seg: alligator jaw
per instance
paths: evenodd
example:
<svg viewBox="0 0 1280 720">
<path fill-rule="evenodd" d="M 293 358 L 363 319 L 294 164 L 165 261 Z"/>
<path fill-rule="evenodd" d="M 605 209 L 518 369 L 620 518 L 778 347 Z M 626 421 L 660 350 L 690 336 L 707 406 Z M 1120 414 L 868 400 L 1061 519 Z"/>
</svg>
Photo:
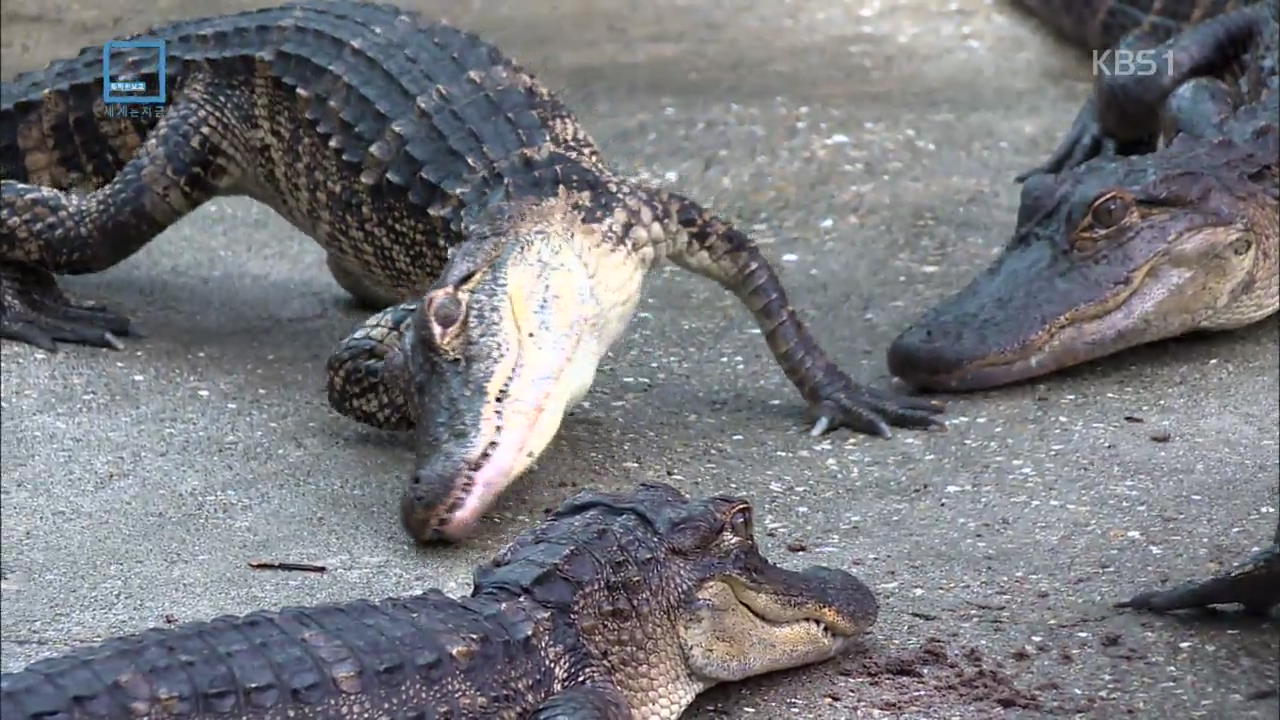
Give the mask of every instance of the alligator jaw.
<svg viewBox="0 0 1280 720">
<path fill-rule="evenodd" d="M 844 572 L 816 566 L 798 574 L 762 562 L 749 573 L 724 575 L 705 582 L 696 592 L 697 604 L 682 630 L 687 661 L 692 671 L 708 684 L 738 680 L 769 672 L 824 661 L 853 646 L 855 639 L 874 624 L 879 609 L 873 595 L 860 581 Z"/>
<path fill-rule="evenodd" d="M 420 539 L 459 541 L 469 535 L 482 514 L 514 479 L 524 473 L 555 436 L 565 412 L 590 386 L 598 358 L 581 328 L 570 322 L 555 332 L 531 332 L 521 325 L 521 311 L 513 299 L 503 317 L 511 342 L 484 385 L 471 436 L 465 443 L 467 451 L 459 457 L 453 448 L 432 443 L 433 450 L 417 471 L 402 504 L 403 518 L 411 533 Z M 418 487 L 434 489 L 434 497 L 415 494 Z M 552 347 L 558 340 L 564 347 Z M 429 407 L 434 398 L 424 400 Z M 453 427 L 452 433 L 465 428 Z"/>
<path fill-rule="evenodd" d="M 1148 281 L 1148 274 L 1155 263 L 1153 259 L 1135 271 L 1128 283 L 1118 286 L 1096 303 L 1064 315 L 1018 346 L 996 352 L 950 370 L 920 372 L 908 369 L 891 348 L 891 365 L 896 366 L 899 377 L 918 387 L 942 391 L 961 391 L 976 390 L 1009 384 L 1057 371 L 1147 341 L 1127 332 L 1136 315 L 1153 304 L 1162 291 L 1167 292 L 1175 278 L 1168 273 Z M 1168 328 L 1170 334 L 1178 334 L 1173 328 Z"/>
<path fill-rule="evenodd" d="M 646 260 L 604 243 L 560 198 L 538 204 L 508 208 L 487 227 L 474 231 L 473 246 L 462 249 L 425 300 L 408 344 L 419 414 L 417 427 L 418 465 L 401 502 L 402 519 L 410 534 L 422 541 L 463 540 L 504 489 L 534 463 L 556 434 L 566 411 L 588 392 L 600 358 L 621 333 L 635 309 Z M 432 312 L 447 315 L 446 329 L 433 321 Z"/>
</svg>

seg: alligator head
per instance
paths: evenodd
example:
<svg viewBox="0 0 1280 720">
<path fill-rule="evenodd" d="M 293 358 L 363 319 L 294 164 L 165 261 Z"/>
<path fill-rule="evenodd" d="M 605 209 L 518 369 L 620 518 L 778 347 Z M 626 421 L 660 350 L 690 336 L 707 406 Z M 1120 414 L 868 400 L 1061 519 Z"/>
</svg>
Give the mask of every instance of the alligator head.
<svg viewBox="0 0 1280 720">
<path fill-rule="evenodd" d="M 646 483 L 628 494 L 586 492 L 567 500 L 544 526 L 526 531 L 475 577 L 475 594 L 531 597 L 569 624 L 589 653 L 592 673 L 602 668 L 623 693 L 635 718 L 676 718 L 697 693 L 715 684 L 826 660 L 846 649 L 877 620 L 878 605 L 871 591 L 857 578 L 841 570 L 815 566 L 798 573 L 777 567 L 760 554 L 753 535 L 752 506 L 744 499 L 720 496 L 691 501 L 671 486 Z"/>
<path fill-rule="evenodd" d="M 585 394 L 593 380 L 598 362 L 625 327 L 637 302 L 646 262 L 640 257 L 603 241 L 600 228 L 584 223 L 563 196 L 544 201 L 504 204 L 477 220 L 468 231 L 468 242 L 460 246 L 421 303 L 403 343 L 417 414 L 416 430 L 417 464 L 402 502 L 402 518 L 408 531 L 419 540 L 461 539 L 504 488 L 531 465 L 553 438 L 567 409 Z"/>
<path fill-rule="evenodd" d="M 1243 142 L 1224 138 L 1210 142 L 1183 135 L 1166 147 L 1147 155 L 1095 159 L 1062 173 L 1033 176 L 1023 185 L 1015 233 L 999 257 L 962 291 L 932 309 L 896 339 L 887 353 L 892 373 L 920 389 L 971 390 L 1015 382 L 1104 356 L 1125 348 L 1194 331 L 1234 328 L 1256 321 L 1277 311 L 1277 146 L 1274 121 Z"/>
</svg>

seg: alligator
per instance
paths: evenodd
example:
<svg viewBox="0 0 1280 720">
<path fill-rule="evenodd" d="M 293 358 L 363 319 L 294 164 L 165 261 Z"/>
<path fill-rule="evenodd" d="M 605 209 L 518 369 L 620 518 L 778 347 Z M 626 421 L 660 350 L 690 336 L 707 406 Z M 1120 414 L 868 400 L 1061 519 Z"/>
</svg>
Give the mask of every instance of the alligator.
<svg viewBox="0 0 1280 720">
<path fill-rule="evenodd" d="M 931 309 L 892 343 L 887 360 L 893 374 L 918 388 L 951 391 L 984 389 L 1032 378 L 1142 344 L 1191 332 L 1239 328 L 1275 314 L 1280 303 L 1280 129 L 1280 49 L 1280 1 L 1243 4 L 1221 0 L 1018 0 L 1060 34 L 1086 49 L 1154 50 L 1127 60 L 1152 63 L 1147 72 L 1116 72 L 1122 57 L 1098 53 L 1094 95 L 1083 105 L 1066 137 L 1046 162 L 1024 174 L 1015 232 L 999 257 L 960 292 Z M 1160 611 L 1233 603 L 1261 612 L 1280 603 L 1280 522 L 1272 544 L 1229 573 L 1203 582 L 1138 594 L 1118 606 Z"/>
<path fill-rule="evenodd" d="M 264 203 L 321 244 L 337 283 L 375 313 L 343 340 L 327 362 L 327 401 L 340 413 L 377 428 L 414 432 L 417 457 L 400 505 L 403 524 L 417 541 L 457 541 L 467 536 L 496 497 L 537 459 L 554 437 L 568 408 L 589 390 L 601 358 L 630 322 L 647 272 L 664 259 L 721 284 L 751 310 L 777 363 L 808 405 L 815 436 L 838 426 L 886 437 L 892 427 L 943 428 L 941 402 L 857 384 L 830 359 L 793 309 L 777 276 L 751 237 L 688 197 L 619 176 L 606 165 L 593 141 L 564 105 L 531 74 L 475 35 L 390 6 L 341 1 L 294 4 L 164 25 L 126 39 L 136 43 L 163 41 L 163 74 L 157 48 L 114 44 L 89 48 L 4 84 L 0 105 L 0 336 L 53 351 L 59 342 L 119 348 L 132 326 L 124 315 L 65 297 L 54 276 L 99 272 L 127 258 L 188 212 L 215 196 L 240 194 Z M 106 102 L 115 91 L 164 95 L 159 106 Z"/>
<path fill-rule="evenodd" d="M 230 616 L 117 638 L 36 663 L 0 679 L 0 714 L 7 720 L 65 717 L 355 718 L 657 720 L 677 718 L 699 693 L 716 684 L 824 661 L 853 648 L 878 617 L 877 600 L 861 580 L 841 570 L 817 566 L 798 572 L 774 566 L 758 551 L 749 501 L 723 495 L 691 501 L 672 486 L 644 483 L 624 494 L 585 491 L 565 501 L 545 522 L 522 533 L 490 562 L 477 568 L 470 597 L 455 600 L 436 590 L 406 597 Z"/>
<path fill-rule="evenodd" d="M 1202 19 L 1230 4 L 1218 0 L 1020 0 L 1025 6 L 1076 43 L 1095 50 L 1117 47 L 1144 55 L 1097 55 L 1095 88 L 1064 140 L 1046 163 L 1024 174 L 1015 229 L 1001 255 L 962 290 L 933 307 L 894 340 L 886 356 L 893 375 L 924 390 L 961 391 L 983 389 L 1039 376 L 1139 345 L 1192 332 L 1240 328 L 1271 316 L 1280 308 L 1280 169 L 1280 104 L 1277 83 L 1277 3 L 1273 0 L 1213 16 L 1157 44 L 1188 19 Z M 1141 71 L 1117 72 L 1124 61 L 1143 63 Z"/>
</svg>

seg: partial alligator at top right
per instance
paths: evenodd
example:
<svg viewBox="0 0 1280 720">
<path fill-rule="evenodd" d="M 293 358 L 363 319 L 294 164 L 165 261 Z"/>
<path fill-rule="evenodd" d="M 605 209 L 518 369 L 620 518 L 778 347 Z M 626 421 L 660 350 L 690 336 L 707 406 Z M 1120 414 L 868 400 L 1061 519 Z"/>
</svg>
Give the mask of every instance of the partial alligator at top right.
<svg viewBox="0 0 1280 720">
<path fill-rule="evenodd" d="M 1096 50 L 1117 47 L 1135 50 L 1166 40 L 1146 55 L 1124 55 L 1151 63 L 1140 71 L 1115 68 L 1119 54 L 1094 55 L 1114 69 L 1098 72 L 1094 93 L 1049 161 L 1025 174 L 1015 231 L 1000 256 L 961 291 L 929 310 L 891 344 L 887 363 L 895 375 L 917 388 L 948 391 L 984 389 L 1039 376 L 1139 345 L 1196 331 L 1236 329 L 1269 317 L 1280 307 L 1277 254 L 1280 237 L 1280 187 L 1275 0 L 1215 16 L 1169 39 L 1181 21 L 1204 18 L 1227 4 L 1219 0 L 1019 0 L 1020 4 L 1079 45 Z"/>
<path fill-rule="evenodd" d="M 1275 314 L 1280 304 L 1277 258 L 1280 248 L 1280 88 L 1280 0 L 1246 3 L 1224 0 L 1017 0 L 1020 5 L 1074 44 L 1094 51 L 1096 86 L 1059 147 L 1044 164 L 1025 173 L 1015 231 L 1000 256 L 958 293 L 934 307 L 894 341 L 887 355 L 894 375 L 919 388 L 948 391 L 984 389 L 1036 377 L 1139 345 L 1196 331 L 1237 329 Z M 1150 610 L 1171 610 L 1236 602 L 1260 612 L 1280 604 L 1280 521 L 1272 544 L 1226 575 L 1164 591 L 1143 593 L 1119 605 Z"/>
</svg>

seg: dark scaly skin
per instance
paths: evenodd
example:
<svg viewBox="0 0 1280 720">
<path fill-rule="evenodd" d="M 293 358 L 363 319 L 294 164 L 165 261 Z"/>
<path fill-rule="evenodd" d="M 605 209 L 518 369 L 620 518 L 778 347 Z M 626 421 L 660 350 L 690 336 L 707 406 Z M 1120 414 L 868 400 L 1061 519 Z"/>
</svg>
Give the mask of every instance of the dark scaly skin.
<svg viewBox="0 0 1280 720">
<path fill-rule="evenodd" d="M 1016 232 L 1001 257 L 965 289 L 931 310 L 891 345 L 888 364 L 896 375 L 919 387 L 952 390 L 982 389 L 1041 375 L 1139 344 L 1192 331 L 1240 327 L 1274 314 L 1280 302 L 1277 257 L 1280 253 L 1280 88 L 1277 81 L 1279 3 L 1230 3 L 1219 0 L 1144 2 L 1021 0 L 1022 4 L 1072 41 L 1087 48 L 1154 48 L 1161 67 L 1155 75 L 1102 75 L 1063 143 L 1046 163 L 1025 174 Z M 1280 603 L 1280 526 L 1272 545 L 1226 575 L 1166 590 L 1141 593 L 1120 606 L 1162 611 L 1233 602 L 1259 612 Z"/>
<path fill-rule="evenodd" d="M 958 293 L 928 311 L 892 343 L 887 356 L 891 372 L 916 387 L 948 391 L 982 389 L 1035 377 L 1138 345 L 1191 332 L 1239 328 L 1274 314 L 1280 306 L 1277 257 L 1280 253 L 1280 173 L 1277 158 L 1280 91 L 1277 87 L 1275 0 L 1205 20 L 1156 48 L 1153 56 L 1164 66 L 1151 75 L 1103 75 L 1065 140 L 1047 163 L 1029 174 L 1023 187 L 1015 231 L 1001 256 Z M 1050 19 L 1054 8 L 1072 8 L 1059 25 L 1077 29 L 1074 39 L 1092 44 L 1113 38 L 1124 27 L 1112 21 L 1099 31 L 1087 18 L 1117 16 L 1114 6 L 1099 2 L 1066 3 L 1024 2 Z M 1180 17 L 1200 17 L 1189 4 L 1164 2 L 1159 7 Z M 1136 32 L 1152 41 L 1171 23 L 1148 22 Z M 1163 146 L 1152 146 L 1163 130 Z"/>
<path fill-rule="evenodd" d="M 659 720 L 677 718 L 698 692 L 718 683 L 825 660 L 843 651 L 874 623 L 879 609 L 871 591 L 851 574 L 819 566 L 795 573 L 770 564 L 754 546 L 749 503 L 729 496 L 690 501 L 669 485 L 641 485 L 627 494 L 582 493 L 566 501 L 549 520 L 527 531 L 475 573 L 472 595 L 456 601 L 437 591 L 384 601 L 265 611 L 122 637 L 34 664 L 0 679 L 0 709 L 5 720 L 94 717 L 347 718 L 453 719 L 597 718 L 601 720 Z"/>
<path fill-rule="evenodd" d="M 1117 603 L 1117 607 L 1123 607 L 1161 612 L 1198 608 L 1221 604 L 1241 604 L 1247 612 L 1261 615 L 1280 604 L 1280 520 L 1271 545 L 1259 551 L 1225 574 L 1202 581 L 1186 583 L 1169 589 L 1145 591 L 1126 601 Z"/>
<path fill-rule="evenodd" d="M 739 296 L 755 315 L 779 364 L 810 406 L 818 432 L 839 425 L 887 437 L 890 426 L 939 428 L 937 403 L 858 386 L 829 359 L 792 309 L 778 278 L 751 239 L 686 197 L 632 183 L 613 174 L 571 114 L 534 78 L 477 37 L 388 6 L 340 2 L 296 5 L 164 25 L 142 34 L 167 39 L 168 104 L 163 118 L 112 119 L 102 104 L 100 48 L 4 83 L 0 109 L 0 335 L 52 350 L 59 341 L 118 347 L 130 324 L 119 314 L 71 303 L 58 290 L 53 275 L 97 272 L 123 260 L 190 210 L 217 195 L 246 194 L 270 206 L 325 247 L 337 282 L 379 312 L 341 344 L 328 363 L 328 396 L 336 410 L 379 428 L 417 430 L 420 458 L 402 504 L 406 526 L 418 540 L 462 538 L 503 488 L 530 465 L 552 439 L 567 407 L 589 387 L 596 363 L 626 326 L 649 268 L 664 258 L 716 280 Z M 151 51 L 120 50 L 111 58 L 116 79 L 156 79 Z"/>
</svg>

